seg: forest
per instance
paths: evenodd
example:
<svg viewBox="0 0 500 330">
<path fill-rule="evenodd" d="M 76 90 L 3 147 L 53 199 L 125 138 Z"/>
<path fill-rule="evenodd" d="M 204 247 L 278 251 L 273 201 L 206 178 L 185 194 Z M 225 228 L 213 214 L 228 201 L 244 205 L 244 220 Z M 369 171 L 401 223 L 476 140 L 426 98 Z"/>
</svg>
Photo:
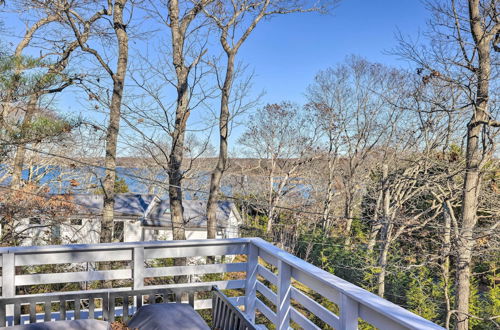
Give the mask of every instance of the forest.
<svg viewBox="0 0 500 330">
<path fill-rule="evenodd" d="M 430 17 L 420 38 L 412 38 L 396 30 L 393 45 L 386 55 L 401 60 L 401 66 L 369 60 L 359 53 L 319 70 L 303 92 L 303 103 L 282 99 L 264 102 L 263 94 L 254 87 L 255 76 L 250 63 L 240 61 L 240 53 L 259 27 L 284 16 L 330 15 L 332 21 L 343 0 L 3 0 L 0 5 L 0 214 L 2 246 L 20 245 L 24 235 L 15 230 L 18 219 L 48 215 L 48 228 L 72 212 L 71 194 L 103 194 L 100 243 L 113 242 L 115 229 L 113 224 L 115 195 L 122 193 L 155 194 L 170 201 L 173 240 L 186 240 L 183 199 L 206 200 L 207 238 L 216 238 L 217 201 L 233 201 L 242 215 L 242 236 L 260 237 L 325 270 L 393 302 L 448 329 L 500 329 L 500 155 L 496 146 L 499 141 L 500 0 L 431 0 L 422 2 Z M 186 260 L 176 258 L 175 266 L 185 265 Z"/>
</svg>

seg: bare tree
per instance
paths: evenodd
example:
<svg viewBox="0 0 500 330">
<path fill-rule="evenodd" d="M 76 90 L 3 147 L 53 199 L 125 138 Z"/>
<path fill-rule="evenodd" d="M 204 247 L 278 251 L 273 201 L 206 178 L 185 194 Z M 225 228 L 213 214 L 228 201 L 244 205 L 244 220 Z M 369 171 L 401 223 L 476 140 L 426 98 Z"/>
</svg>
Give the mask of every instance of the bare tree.
<svg viewBox="0 0 500 330">
<path fill-rule="evenodd" d="M 333 198 L 333 185 L 338 181 L 344 199 L 343 216 L 345 220 L 345 226 L 342 231 L 345 236 L 346 244 L 350 245 L 350 235 L 353 218 L 359 215 L 359 210 L 364 184 L 375 165 L 368 159 L 379 152 L 382 145 L 394 138 L 395 126 L 400 116 L 396 108 L 386 100 L 390 99 L 393 103 L 399 96 L 399 89 L 404 75 L 396 70 L 353 56 L 348 59 L 345 64 L 322 71 L 316 76 L 315 81 L 308 89 L 309 106 L 316 114 L 321 123 L 322 131 L 326 137 L 328 164 L 328 181 L 323 212 L 323 222 L 329 223 L 328 219 Z"/>
<path fill-rule="evenodd" d="M 87 53 L 93 56 L 108 75 L 112 81 L 112 93 L 111 100 L 109 104 L 109 119 L 106 136 L 105 155 L 105 174 L 103 182 L 104 199 L 103 210 L 103 214 L 100 238 L 101 242 L 111 242 L 112 238 L 114 211 L 114 188 L 116 177 L 116 160 L 118 136 L 120 125 L 121 109 L 128 59 L 128 38 L 127 27 L 124 16 L 124 11 L 126 10 L 127 0 L 109 0 L 104 8 L 91 16 L 96 17 L 112 16 L 112 22 L 111 26 L 116 39 L 117 55 L 116 62 L 116 69 L 113 70 L 106 58 L 97 50 L 88 45 L 85 35 L 91 26 L 82 18 L 78 12 L 68 9 L 65 12 L 66 19 L 72 30 L 82 50 Z"/>
<path fill-rule="evenodd" d="M 210 191 L 207 204 L 207 238 L 216 238 L 216 210 L 222 176 L 227 166 L 228 158 L 228 141 L 231 112 L 230 106 L 232 89 L 235 76 L 235 62 L 238 51 L 262 19 L 275 15 L 312 11 L 315 11 L 326 8 L 315 3 L 310 4 L 306 1 L 300 1 L 266 0 L 262 1 L 246 0 L 240 0 L 228 2 L 219 0 L 214 2 L 203 11 L 212 20 L 219 30 L 220 36 L 220 43 L 226 55 L 225 73 L 220 86 L 221 91 L 219 125 L 219 156 L 217 164 L 211 174 Z"/>
<path fill-rule="evenodd" d="M 165 134 L 162 138 L 169 140 L 161 142 L 145 135 L 145 132 L 139 132 L 142 137 L 146 139 L 153 149 L 151 155 L 156 162 L 164 168 L 168 175 L 168 189 L 172 220 L 173 240 L 185 240 L 185 234 L 182 201 L 183 197 L 182 184 L 186 171 L 184 160 L 186 150 L 190 147 L 186 142 L 187 123 L 192 110 L 201 104 L 211 93 L 202 86 L 202 81 L 208 72 L 202 66 L 202 60 L 207 51 L 206 46 L 209 30 L 205 29 L 206 23 L 203 16 L 199 15 L 205 6 L 213 0 L 204 0 L 195 2 L 171 0 L 165 3 L 163 8 L 152 1 L 148 5 L 148 10 L 153 16 L 158 18 L 169 28 L 170 36 L 168 47 L 163 47 L 160 51 L 166 55 L 161 61 L 167 61 L 167 65 L 157 63 L 153 64 L 148 58 L 142 57 L 147 67 L 146 71 L 132 78 L 140 88 L 153 102 L 153 108 L 160 108 L 159 113 L 149 111 L 142 111 L 143 118 L 148 126 L 157 128 Z M 175 113 L 169 111 L 170 104 L 163 95 L 165 83 L 176 90 L 176 99 L 174 103 Z M 198 156 L 194 153 L 188 153 L 192 156 L 190 163 Z M 133 111 L 136 118 L 139 111 Z M 157 85 L 153 81 L 159 82 Z"/>
<path fill-rule="evenodd" d="M 318 157 L 315 147 L 316 138 L 315 129 L 311 126 L 311 122 L 304 114 L 298 106 L 288 102 L 283 102 L 279 104 L 268 104 L 249 117 L 247 128 L 239 140 L 240 144 L 246 148 L 249 155 L 259 160 L 261 170 L 267 181 L 266 195 L 267 209 L 267 234 L 271 233 L 279 214 L 276 209 L 285 195 L 291 194 L 301 183 L 300 171 L 311 162 Z"/>
<path fill-rule="evenodd" d="M 494 80 L 498 77 L 498 54 L 500 50 L 500 22 L 499 1 L 488 1 L 474 0 L 462 1 L 461 0 L 430 2 L 426 3 L 433 14 L 429 35 L 433 48 L 420 49 L 407 41 L 401 40 L 400 54 L 415 61 L 420 67 L 430 73 L 424 79 L 438 79 L 453 86 L 463 92 L 464 101 L 456 107 L 454 111 L 466 110 L 469 114 L 470 118 L 466 128 L 465 167 L 460 216 L 458 220 L 459 235 L 454 243 L 457 261 L 456 284 L 456 311 L 457 329 L 468 329 L 469 317 L 469 301 L 471 289 L 471 271 L 472 257 L 476 246 L 478 232 L 495 230 L 498 226 L 498 221 L 493 221 L 488 229 L 483 228 L 488 224 L 478 216 L 478 210 L 485 168 L 495 151 L 495 140 L 500 124 L 495 118 L 495 110 L 492 106 L 495 102 L 491 97 L 493 89 L 498 87 Z"/>
<path fill-rule="evenodd" d="M 488 2 L 476 0 L 469 0 L 468 4 L 470 31 L 475 44 L 471 56 L 476 55 L 478 59 L 475 64 L 469 56 L 464 58 L 474 73 L 477 80 L 475 94 L 472 100 L 473 113 L 467 129 L 466 163 L 462 204 L 461 232 L 457 244 L 458 265 L 457 274 L 457 329 L 462 330 L 468 329 L 468 314 L 470 290 L 470 267 L 475 241 L 474 233 L 478 220 L 478 205 L 481 188 L 482 170 L 493 154 L 494 150 L 491 144 L 482 142 L 481 135 L 487 140 L 491 139 L 491 129 L 487 126 L 495 126 L 500 127 L 500 123 L 494 121 L 488 109 L 489 102 L 491 73 L 491 48 L 500 53 L 500 13 L 498 1 Z M 456 30 L 460 34 L 461 28 L 457 23 Z M 458 38 L 461 43 L 465 41 Z"/>
<path fill-rule="evenodd" d="M 461 118 L 444 111 L 433 111 L 436 104 L 440 104 L 443 108 L 452 107 L 460 96 L 453 89 L 433 82 L 422 82 L 419 74 L 405 77 L 402 89 L 398 89 L 399 94 L 404 96 L 392 100 L 384 96 L 385 100 L 396 108 L 399 115 L 394 123 L 392 137 L 382 143 L 380 148 L 382 165 L 378 170 L 379 183 L 374 198 L 376 203 L 373 209 L 373 219 L 371 226 L 369 246 L 372 250 L 379 234 L 380 240 L 377 264 L 377 291 L 382 297 L 385 293 L 385 279 L 389 262 L 389 251 L 392 245 L 403 237 L 421 229 L 430 223 L 437 223 L 441 218 L 446 207 L 443 203 L 443 198 L 448 198 L 449 194 L 445 191 L 447 179 L 452 178 L 456 170 L 446 166 L 437 154 L 445 155 L 453 143 L 459 143 L 460 139 L 456 134 Z M 448 172 L 442 170 L 444 167 Z"/>
<path fill-rule="evenodd" d="M 196 58 L 190 63 L 186 63 L 184 49 L 186 36 L 190 24 L 197 15 L 211 0 L 203 0 L 194 5 L 183 17 L 179 18 L 179 4 L 177 0 L 173 0 L 168 2 L 168 9 L 172 39 L 172 57 L 177 79 L 176 90 L 177 88 L 177 100 L 174 131 L 172 137 L 172 143 L 169 161 L 169 191 L 170 205 L 172 212 L 173 239 L 185 239 L 182 199 L 182 191 L 181 187 L 182 179 L 182 174 L 181 169 L 183 158 L 185 133 L 187 120 L 190 112 L 188 81 L 190 72 L 198 63 L 205 52 L 203 48 Z"/>
<path fill-rule="evenodd" d="M 326 153 L 328 173 L 327 184 L 322 213 L 322 225 L 324 230 L 328 232 L 332 226 L 332 215 L 335 190 L 336 176 L 336 172 L 340 157 L 339 150 L 341 146 L 342 136 L 342 131 L 338 128 L 342 126 L 341 122 L 346 119 L 340 115 L 340 109 L 336 106 L 341 103 L 341 99 L 344 94 L 342 90 L 346 86 L 337 82 L 332 74 L 327 70 L 317 74 L 312 85 L 308 87 L 308 95 L 309 103 L 307 107 L 313 114 L 318 122 L 320 130 L 326 138 Z"/>
</svg>

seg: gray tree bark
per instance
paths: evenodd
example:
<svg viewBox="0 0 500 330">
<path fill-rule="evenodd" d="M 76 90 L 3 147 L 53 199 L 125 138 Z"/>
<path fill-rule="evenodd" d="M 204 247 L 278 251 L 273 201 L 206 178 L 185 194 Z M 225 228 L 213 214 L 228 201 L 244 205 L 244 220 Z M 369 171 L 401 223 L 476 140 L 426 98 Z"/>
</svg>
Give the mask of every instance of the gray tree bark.
<svg viewBox="0 0 500 330">
<path fill-rule="evenodd" d="M 445 325 L 446 329 L 450 329 L 451 305 L 451 301 L 449 293 L 450 281 L 450 263 L 451 241 L 451 233 L 452 215 L 453 211 L 450 204 L 448 200 L 443 202 L 443 210 L 444 222 L 443 237 L 442 260 L 441 264 L 443 280 L 444 284 L 444 292 L 446 308 L 446 316 Z"/>
<path fill-rule="evenodd" d="M 177 80 L 176 86 L 177 96 L 175 120 L 174 129 L 172 133 L 172 143 L 169 158 L 169 189 L 168 187 L 171 212 L 172 231 L 174 240 L 186 240 L 183 213 L 182 178 L 183 180 L 182 165 L 184 156 L 186 125 L 190 114 L 189 101 L 189 86 L 188 82 L 190 70 L 197 64 L 204 52 L 200 51 L 199 57 L 193 61 L 190 65 L 186 65 L 185 60 L 184 48 L 186 39 L 186 35 L 189 25 L 202 9 L 209 1 L 203 1 L 194 6 L 182 19 L 179 16 L 180 9 L 178 0 L 170 0 L 168 3 L 168 13 L 170 21 L 170 26 L 172 42 L 172 58 Z M 173 263 L 177 266 L 182 266 L 186 265 L 186 258 L 176 258 Z M 176 276 L 174 279 L 176 283 L 186 282 L 187 276 Z"/>
<path fill-rule="evenodd" d="M 113 82 L 113 92 L 109 109 L 109 119 L 106 136 L 105 157 L 105 176 L 103 182 L 104 197 L 103 212 L 103 216 L 101 226 L 100 243 L 112 242 L 113 229 L 115 194 L 114 188 L 116 176 L 116 162 L 117 144 L 120 125 L 121 107 L 128 60 L 128 36 L 123 19 L 123 10 L 128 0 L 115 0 L 113 7 L 113 24 L 114 30 L 118 44 L 118 55 L 116 72 L 110 74 Z"/>
<path fill-rule="evenodd" d="M 384 297 L 385 291 L 385 284 L 386 270 L 389 250 L 392 239 L 392 231 L 393 227 L 391 214 L 390 209 L 390 194 L 388 178 L 388 167 L 385 163 L 383 166 L 382 193 L 382 201 L 383 221 L 381 237 L 382 243 L 378 262 L 379 272 L 377 278 L 377 292 L 380 297 Z"/>
<path fill-rule="evenodd" d="M 481 190 L 482 169 L 489 158 L 487 153 L 482 153 L 481 140 L 481 134 L 485 125 L 490 119 L 488 113 L 489 89 L 491 66 L 491 45 L 492 39 L 500 30 L 498 23 L 496 33 L 487 33 L 484 28 L 484 20 L 480 12 L 479 0 L 468 0 L 470 27 L 478 57 L 476 72 L 477 84 L 472 117 L 467 126 L 466 151 L 466 167 L 464 177 L 464 183 L 462 195 L 462 212 L 459 235 L 456 245 L 457 249 L 456 294 L 456 311 L 457 330 L 467 330 L 469 326 L 469 310 L 471 269 L 472 253 L 475 246 L 474 233 L 478 219 L 477 215 L 479 194 Z"/>
<path fill-rule="evenodd" d="M 217 203 L 220 192 L 220 185 L 223 173 L 226 168 L 228 160 L 228 139 L 230 114 L 229 109 L 229 103 L 232 84 L 234 79 L 235 63 L 236 50 L 226 50 L 227 57 L 225 77 L 223 86 L 221 92 L 222 93 L 221 97 L 219 123 L 219 155 L 217 163 L 211 175 L 209 195 L 207 203 L 207 216 L 208 220 L 207 225 L 207 238 L 216 238 L 216 230 L 217 226 L 216 217 Z"/>
<path fill-rule="evenodd" d="M 203 1 L 194 6 L 184 17 L 179 18 L 179 4 L 178 0 L 170 0 L 168 3 L 168 13 L 170 21 L 170 26 L 172 42 L 172 58 L 177 80 L 176 90 L 177 96 L 175 120 L 174 129 L 172 133 L 172 143 L 169 158 L 169 195 L 171 214 L 173 237 L 174 240 L 186 240 L 183 216 L 183 207 L 182 202 L 183 198 L 181 185 L 183 176 L 181 168 L 184 156 L 186 125 L 190 115 L 189 100 L 189 74 L 192 68 L 197 64 L 204 52 L 202 50 L 196 60 L 188 66 L 185 62 L 184 48 L 186 39 L 186 35 L 189 25 L 202 9 L 209 1 Z"/>
<path fill-rule="evenodd" d="M 367 251 L 371 254 L 376 244 L 376 240 L 381 228 L 382 228 L 382 224 L 379 223 L 379 212 L 380 206 L 382 202 L 383 196 L 383 190 L 380 190 L 378 194 L 373 214 L 373 222 L 371 226 L 367 245 Z"/>
<path fill-rule="evenodd" d="M 336 151 L 335 149 L 335 155 L 332 155 L 333 148 L 332 143 L 330 143 L 328 157 L 328 178 L 327 189 L 322 215 L 322 222 L 323 228 L 327 233 L 331 229 L 332 223 L 330 216 L 334 194 L 335 174 L 337 160 Z"/>
<path fill-rule="evenodd" d="M 16 150 L 14 159 L 12 167 L 12 172 L 11 187 L 14 189 L 19 189 L 21 185 L 22 174 L 26 152 L 26 144 L 20 144 Z M 38 96 L 36 93 L 31 95 L 28 102 L 23 120 L 21 126 L 21 132 L 26 132 L 28 129 L 35 114 L 38 102 Z"/>
</svg>

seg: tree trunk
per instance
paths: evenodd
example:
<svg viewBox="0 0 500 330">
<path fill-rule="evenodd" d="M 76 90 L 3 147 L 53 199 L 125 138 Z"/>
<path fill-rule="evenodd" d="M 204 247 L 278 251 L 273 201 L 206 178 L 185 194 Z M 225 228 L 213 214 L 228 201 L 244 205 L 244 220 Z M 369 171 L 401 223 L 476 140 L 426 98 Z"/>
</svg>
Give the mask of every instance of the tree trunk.
<svg viewBox="0 0 500 330">
<path fill-rule="evenodd" d="M 381 239 L 383 240 L 382 247 L 379 254 L 378 264 L 379 272 L 377 278 L 377 289 L 379 297 L 384 297 L 385 291 L 385 283 L 386 271 L 388 259 L 388 254 L 390 246 L 392 239 L 392 233 L 393 225 L 391 221 L 390 208 L 390 194 L 388 178 L 388 167 L 385 163 L 383 166 L 383 177 L 387 178 L 383 182 L 382 190 L 383 192 L 383 196 L 382 200 L 383 206 L 383 219 Z"/>
<path fill-rule="evenodd" d="M 344 215 L 346 222 L 345 234 L 346 236 L 345 240 L 345 244 L 348 248 L 351 244 L 351 230 L 353 219 L 353 209 L 352 211 L 353 196 L 350 190 L 346 192 L 345 206 L 344 211 Z"/>
<path fill-rule="evenodd" d="M 172 48 L 172 56 L 173 64 L 176 72 L 177 84 L 176 86 L 177 96 L 175 122 L 174 129 L 172 133 L 172 141 L 169 159 L 168 175 L 169 177 L 169 197 L 171 213 L 172 231 L 174 240 L 186 240 L 185 225 L 183 215 L 183 206 L 182 183 L 183 178 L 182 165 L 184 155 L 186 127 L 188 119 L 190 115 L 189 100 L 189 86 L 188 81 L 191 68 L 197 64 L 203 53 L 189 66 L 185 64 L 184 48 L 186 35 L 189 25 L 205 4 L 200 2 L 186 14 L 182 19 L 179 17 L 180 9 L 178 0 L 172 0 L 168 2 L 168 15 L 170 20 L 170 24 Z M 186 266 L 186 258 L 175 258 L 174 265 L 179 266 Z M 188 276 L 175 276 L 173 280 L 177 283 L 182 283 L 187 282 Z"/>
<path fill-rule="evenodd" d="M 234 77 L 234 68 L 235 52 L 227 52 L 227 63 L 224 84 L 222 90 L 220 109 L 219 128 L 220 138 L 218 162 L 211 176 L 209 197 L 207 203 L 207 238 L 211 239 L 216 237 L 216 215 L 217 205 L 220 189 L 220 185 L 223 173 L 227 165 L 228 155 L 228 144 L 229 122 L 230 117 L 229 106 L 230 95 L 232 84 Z"/>
<path fill-rule="evenodd" d="M 268 215 L 268 219 L 266 231 L 267 234 L 272 234 L 273 227 L 274 223 L 275 213 L 275 208 L 274 201 L 271 201 L 269 207 Z"/>
<path fill-rule="evenodd" d="M 443 213 L 444 221 L 443 243 L 442 256 L 442 261 L 441 266 L 444 285 L 444 293 L 446 308 L 446 313 L 445 328 L 450 329 L 451 305 L 449 288 L 450 270 L 450 263 L 451 241 L 451 229 L 452 217 L 451 212 L 452 212 L 446 200 L 443 204 L 444 215 Z"/>
<path fill-rule="evenodd" d="M 478 56 L 478 67 L 476 71 L 477 83 L 475 102 L 473 106 L 473 114 L 467 128 L 466 165 L 462 198 L 462 214 L 460 234 L 456 243 L 457 247 L 456 298 L 457 322 L 456 329 L 461 330 L 468 330 L 470 290 L 470 284 L 472 253 L 475 246 L 473 235 L 477 222 L 478 199 L 481 187 L 481 171 L 488 153 L 481 149 L 480 138 L 484 125 L 489 119 L 487 111 L 489 96 L 490 62 L 490 44 L 491 38 L 486 37 L 484 29 L 482 25 L 483 21 L 479 7 L 479 0 L 469 0 L 469 17 L 471 30 Z"/>
<path fill-rule="evenodd" d="M 23 168 L 26 151 L 26 144 L 20 144 L 17 148 L 13 163 L 11 187 L 14 189 L 19 189 L 21 185 L 22 175 Z M 27 105 L 26 112 L 21 125 L 21 132 L 22 136 L 27 133 L 28 130 L 35 113 L 38 101 L 38 94 L 31 94 L 29 101 Z"/>
<path fill-rule="evenodd" d="M 386 272 L 388 257 L 388 253 L 390 245 L 390 243 L 389 239 L 386 239 L 383 244 L 380 253 L 378 263 L 379 272 L 377 278 L 377 294 L 381 297 L 383 298 L 385 293 L 385 284 Z"/>
<path fill-rule="evenodd" d="M 335 168 L 336 158 L 334 158 L 329 155 L 328 166 L 329 173 L 328 174 L 328 178 L 327 191 L 323 211 L 322 220 L 323 228 L 327 233 L 331 228 L 331 218 L 330 220 L 331 206 L 334 195 L 334 172 Z M 330 146 L 330 150 L 332 149 Z"/>
<path fill-rule="evenodd" d="M 271 159 L 271 170 L 269 176 L 269 181 L 268 194 L 269 192 L 268 201 L 268 208 L 269 206 L 266 233 L 270 234 L 272 230 L 274 214 L 273 200 L 274 196 L 274 174 L 275 164 L 274 159 Z"/>
<path fill-rule="evenodd" d="M 480 132 L 474 129 L 469 129 L 467 140 L 467 161 L 465 178 L 462 201 L 462 217 L 460 235 L 456 243 L 457 249 L 457 270 L 456 275 L 457 287 L 456 291 L 457 329 L 462 330 L 468 329 L 468 320 L 470 292 L 470 276 L 472 256 L 472 251 L 474 247 L 473 231 L 477 221 L 477 211 L 478 195 L 480 187 L 480 178 L 479 169 L 472 164 L 476 163 L 473 159 L 469 158 L 469 151 L 474 152 L 477 147 L 477 139 L 474 135 Z"/>
<path fill-rule="evenodd" d="M 113 8 L 113 17 L 114 29 L 118 43 L 118 60 L 116 73 L 112 75 L 113 85 L 113 92 L 110 107 L 110 116 L 106 136 L 105 159 L 105 175 L 103 185 L 104 194 L 103 215 L 101 227 L 100 242 L 107 243 L 112 241 L 115 193 L 114 189 L 116 176 L 116 155 L 121 113 L 121 106 L 123 94 L 125 77 L 127 68 L 128 56 L 128 37 L 125 26 L 123 22 L 123 10 L 127 0 L 115 0 Z"/>
<path fill-rule="evenodd" d="M 291 170 L 287 172 L 285 176 L 282 177 L 280 183 L 275 192 L 272 186 L 274 186 L 273 180 L 271 180 L 269 208 L 267 230 L 267 235 L 272 234 L 272 231 L 275 218 L 280 215 L 276 210 L 279 202 L 280 202 L 283 191 L 287 184 L 290 178 L 291 173 L 293 173 L 295 166 L 293 166 Z M 279 243 L 283 243 L 282 239 L 279 237 L 272 238 Z M 279 232 L 283 232 L 283 226 Z"/>
<path fill-rule="evenodd" d="M 185 66 L 183 53 L 186 31 L 182 29 L 179 19 L 179 6 L 178 1 L 174 0 L 168 2 L 168 8 L 171 25 L 172 49 L 173 51 L 172 56 L 177 78 L 177 94 L 176 113 L 174 130 L 172 134 L 172 141 L 171 150 L 169 158 L 169 198 L 170 202 L 173 240 L 186 240 L 183 216 L 182 193 L 182 167 L 186 126 L 187 120 L 190 114 L 189 107 L 188 79 L 189 73 L 189 68 Z M 175 265 L 185 265 L 185 258 L 177 258 Z"/>
<path fill-rule="evenodd" d="M 376 240 L 379 232 L 383 225 L 379 223 L 379 210 L 382 200 L 383 195 L 383 191 L 381 190 L 380 189 L 377 199 L 373 214 L 373 223 L 372 223 L 369 235 L 367 246 L 367 250 L 369 254 L 371 254 L 376 244 Z M 385 179 L 384 177 L 383 180 Z"/>
<path fill-rule="evenodd" d="M 183 157 L 185 125 L 186 114 L 180 115 L 179 111 L 176 116 L 176 128 L 173 134 L 173 142 L 169 162 L 169 193 L 173 238 L 175 240 L 186 240 L 183 215 L 183 206 L 182 201 L 183 199 L 181 186 L 182 182 L 182 176 L 181 169 Z M 177 108 L 185 106 L 181 104 L 178 104 Z M 187 99 L 187 95 L 183 98 Z"/>
<path fill-rule="evenodd" d="M 384 202 L 383 208 L 384 218 L 389 211 L 389 200 L 388 181 L 388 173 L 389 169 L 387 164 L 383 164 L 382 168 L 381 189 L 378 195 L 376 203 L 374 210 L 374 219 L 369 236 L 368 247 L 367 245 L 368 252 L 372 252 L 374 247 L 376 243 L 376 239 L 379 232 L 383 226 L 383 224 L 379 223 L 379 210 L 382 202 Z"/>
</svg>

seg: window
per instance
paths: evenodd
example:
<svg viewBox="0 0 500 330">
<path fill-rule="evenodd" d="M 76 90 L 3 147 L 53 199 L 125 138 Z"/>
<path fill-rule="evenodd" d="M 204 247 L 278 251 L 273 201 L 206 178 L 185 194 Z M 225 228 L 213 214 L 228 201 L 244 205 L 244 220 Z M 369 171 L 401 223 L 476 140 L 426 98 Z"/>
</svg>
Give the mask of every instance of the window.
<svg viewBox="0 0 500 330">
<path fill-rule="evenodd" d="M 41 218 L 39 217 L 31 217 L 29 220 L 29 224 L 32 225 L 40 225 L 41 223 Z"/>
<path fill-rule="evenodd" d="M 71 225 L 77 226 L 81 226 L 83 222 L 83 220 L 79 218 L 74 218 L 76 219 L 71 219 L 70 222 Z"/>
<path fill-rule="evenodd" d="M 113 241 L 123 242 L 124 240 L 124 221 L 115 221 L 113 225 Z"/>
<path fill-rule="evenodd" d="M 61 234 L 61 229 L 59 224 L 58 224 L 51 226 L 51 233 L 53 238 L 60 238 Z"/>
</svg>

